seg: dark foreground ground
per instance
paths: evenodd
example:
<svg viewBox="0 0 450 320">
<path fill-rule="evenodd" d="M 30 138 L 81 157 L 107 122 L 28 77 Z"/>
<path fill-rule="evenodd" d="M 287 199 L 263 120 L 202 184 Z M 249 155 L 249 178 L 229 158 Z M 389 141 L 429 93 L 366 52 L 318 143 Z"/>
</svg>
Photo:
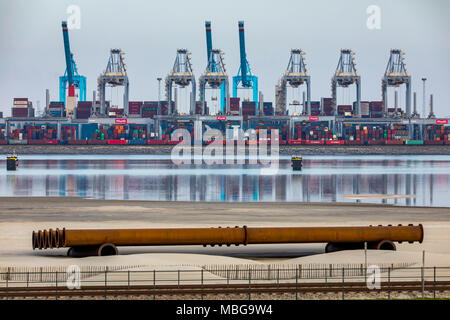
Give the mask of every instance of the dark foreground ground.
<svg viewBox="0 0 450 320">
<path fill-rule="evenodd" d="M 427 145 L 415 146 L 411 145 L 367 146 L 326 146 L 286 145 L 279 147 L 279 154 L 284 155 L 291 155 L 295 154 L 304 155 L 450 155 L 450 145 Z M 17 154 L 63 154 L 86 155 L 98 154 L 109 155 L 140 154 L 159 155 L 170 154 L 173 147 L 172 145 L 146 145 L 142 146 L 128 145 L 92 145 L 86 146 L 64 145 L 2 145 L 0 148 L 0 153 L 6 154 L 15 150 Z M 270 150 L 270 145 L 267 149 Z"/>
</svg>

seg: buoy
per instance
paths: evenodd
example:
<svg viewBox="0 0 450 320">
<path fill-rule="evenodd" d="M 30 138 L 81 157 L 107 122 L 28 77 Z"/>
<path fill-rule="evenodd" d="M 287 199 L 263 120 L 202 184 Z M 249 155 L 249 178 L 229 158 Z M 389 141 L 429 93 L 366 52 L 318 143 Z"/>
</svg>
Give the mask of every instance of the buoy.
<svg viewBox="0 0 450 320">
<path fill-rule="evenodd" d="M 300 156 L 292 156 L 291 161 L 291 163 L 293 170 L 297 171 L 302 170 L 302 157 Z"/>
<path fill-rule="evenodd" d="M 7 170 L 10 171 L 14 171 L 17 169 L 18 165 L 18 157 L 16 153 L 14 151 L 13 154 L 7 155 L 7 162 L 6 160 L 7 166 Z"/>
</svg>

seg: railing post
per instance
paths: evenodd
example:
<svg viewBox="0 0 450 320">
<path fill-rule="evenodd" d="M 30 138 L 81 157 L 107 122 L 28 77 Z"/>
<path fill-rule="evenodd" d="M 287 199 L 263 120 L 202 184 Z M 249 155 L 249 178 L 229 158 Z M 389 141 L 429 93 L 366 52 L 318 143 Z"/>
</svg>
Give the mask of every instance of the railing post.
<svg viewBox="0 0 450 320">
<path fill-rule="evenodd" d="M 127 273 L 127 279 L 128 289 L 130 289 L 130 270 L 128 270 Z"/>
<path fill-rule="evenodd" d="M 179 289 L 180 285 L 180 270 L 178 270 L 178 276 L 177 274 L 178 280 L 177 278 L 178 287 Z"/>
<path fill-rule="evenodd" d="M 9 297 L 9 293 L 8 291 L 9 283 L 9 267 L 8 270 L 6 274 L 6 298 L 8 301 Z"/>
<path fill-rule="evenodd" d="M 249 285 L 248 290 L 249 288 L 248 293 L 248 299 L 251 300 L 251 270 L 249 267 L 249 276 L 248 274 L 249 278 Z"/>
<path fill-rule="evenodd" d="M 279 277 L 280 270 L 281 269 L 277 268 L 277 284 L 279 288 L 279 282 L 280 278 Z"/>
<path fill-rule="evenodd" d="M 436 296 L 436 266 L 434 266 L 433 277 L 433 297 L 435 300 Z"/>
<path fill-rule="evenodd" d="M 29 271 L 27 271 L 27 289 L 29 286 Z"/>
<path fill-rule="evenodd" d="M 342 269 L 342 299 L 343 301 L 345 297 L 344 290 L 344 281 L 345 283 L 344 277 L 345 279 L 344 266 Z"/>
<path fill-rule="evenodd" d="M 55 281 L 56 287 L 55 285 L 56 295 L 56 300 L 58 300 L 58 271 L 56 271 L 55 274 L 56 274 Z"/>
<path fill-rule="evenodd" d="M 296 274 L 296 300 L 298 300 L 298 280 L 299 268 L 297 265 Z"/>
<path fill-rule="evenodd" d="M 204 279 L 203 280 L 204 275 L 203 271 L 204 271 L 202 267 L 201 272 L 201 298 L 203 301 L 204 289 L 203 283 Z"/>
<path fill-rule="evenodd" d="M 153 300 L 157 299 L 156 298 L 156 271 L 154 268 L 153 273 Z"/>
<path fill-rule="evenodd" d="M 107 299 L 107 273 L 108 269 L 106 267 L 104 277 L 104 298 Z"/>
<path fill-rule="evenodd" d="M 388 299 L 391 299 L 391 289 L 390 276 L 390 272 L 391 268 L 389 266 L 388 268 Z"/>
<path fill-rule="evenodd" d="M 422 300 L 424 297 L 424 266 L 422 266 L 421 269 L 421 275 L 422 289 L 421 287 L 422 293 Z"/>
</svg>

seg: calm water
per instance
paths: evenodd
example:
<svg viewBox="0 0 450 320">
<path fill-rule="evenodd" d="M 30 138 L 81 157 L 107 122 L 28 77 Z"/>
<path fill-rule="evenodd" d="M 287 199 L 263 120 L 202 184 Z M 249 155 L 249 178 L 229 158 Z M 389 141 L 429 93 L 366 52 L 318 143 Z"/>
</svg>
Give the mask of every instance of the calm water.
<svg viewBox="0 0 450 320">
<path fill-rule="evenodd" d="M 214 166 L 200 165 L 174 165 L 168 156 L 20 156 L 20 166 L 17 172 L 7 172 L 5 161 L 0 161 L 0 196 L 77 196 L 102 199 L 185 201 L 234 201 L 357 202 L 384 203 L 401 205 L 424 206 L 450 206 L 450 156 L 304 156 L 304 169 L 300 172 L 292 172 L 289 157 L 281 157 L 277 174 L 261 172 L 259 165 L 254 164 Z M 415 195 L 415 198 L 354 200 L 343 197 L 354 194 L 390 194 Z"/>
</svg>

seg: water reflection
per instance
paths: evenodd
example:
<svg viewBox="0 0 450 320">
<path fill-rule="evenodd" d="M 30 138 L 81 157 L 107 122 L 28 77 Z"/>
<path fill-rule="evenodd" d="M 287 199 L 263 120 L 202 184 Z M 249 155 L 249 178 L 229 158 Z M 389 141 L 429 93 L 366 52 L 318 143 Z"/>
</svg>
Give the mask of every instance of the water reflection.
<svg viewBox="0 0 450 320">
<path fill-rule="evenodd" d="M 413 206 L 450 206 L 450 157 L 361 157 L 317 157 L 305 158 L 303 172 L 292 172 L 288 158 L 281 159 L 278 175 L 261 175 L 257 166 L 248 164 L 231 166 L 175 165 L 167 158 L 154 157 L 118 159 L 111 158 L 81 157 L 49 159 L 34 159 L 30 156 L 21 160 L 19 170 L 15 172 L 6 172 L 4 163 L 0 164 L 3 168 L 0 172 L 0 196 L 77 196 L 102 199 L 183 201 L 256 201 L 335 202 L 380 203 Z M 348 199 L 343 196 L 355 194 L 391 194 L 414 195 L 414 198 L 385 199 L 366 199 L 360 200 Z"/>
</svg>

